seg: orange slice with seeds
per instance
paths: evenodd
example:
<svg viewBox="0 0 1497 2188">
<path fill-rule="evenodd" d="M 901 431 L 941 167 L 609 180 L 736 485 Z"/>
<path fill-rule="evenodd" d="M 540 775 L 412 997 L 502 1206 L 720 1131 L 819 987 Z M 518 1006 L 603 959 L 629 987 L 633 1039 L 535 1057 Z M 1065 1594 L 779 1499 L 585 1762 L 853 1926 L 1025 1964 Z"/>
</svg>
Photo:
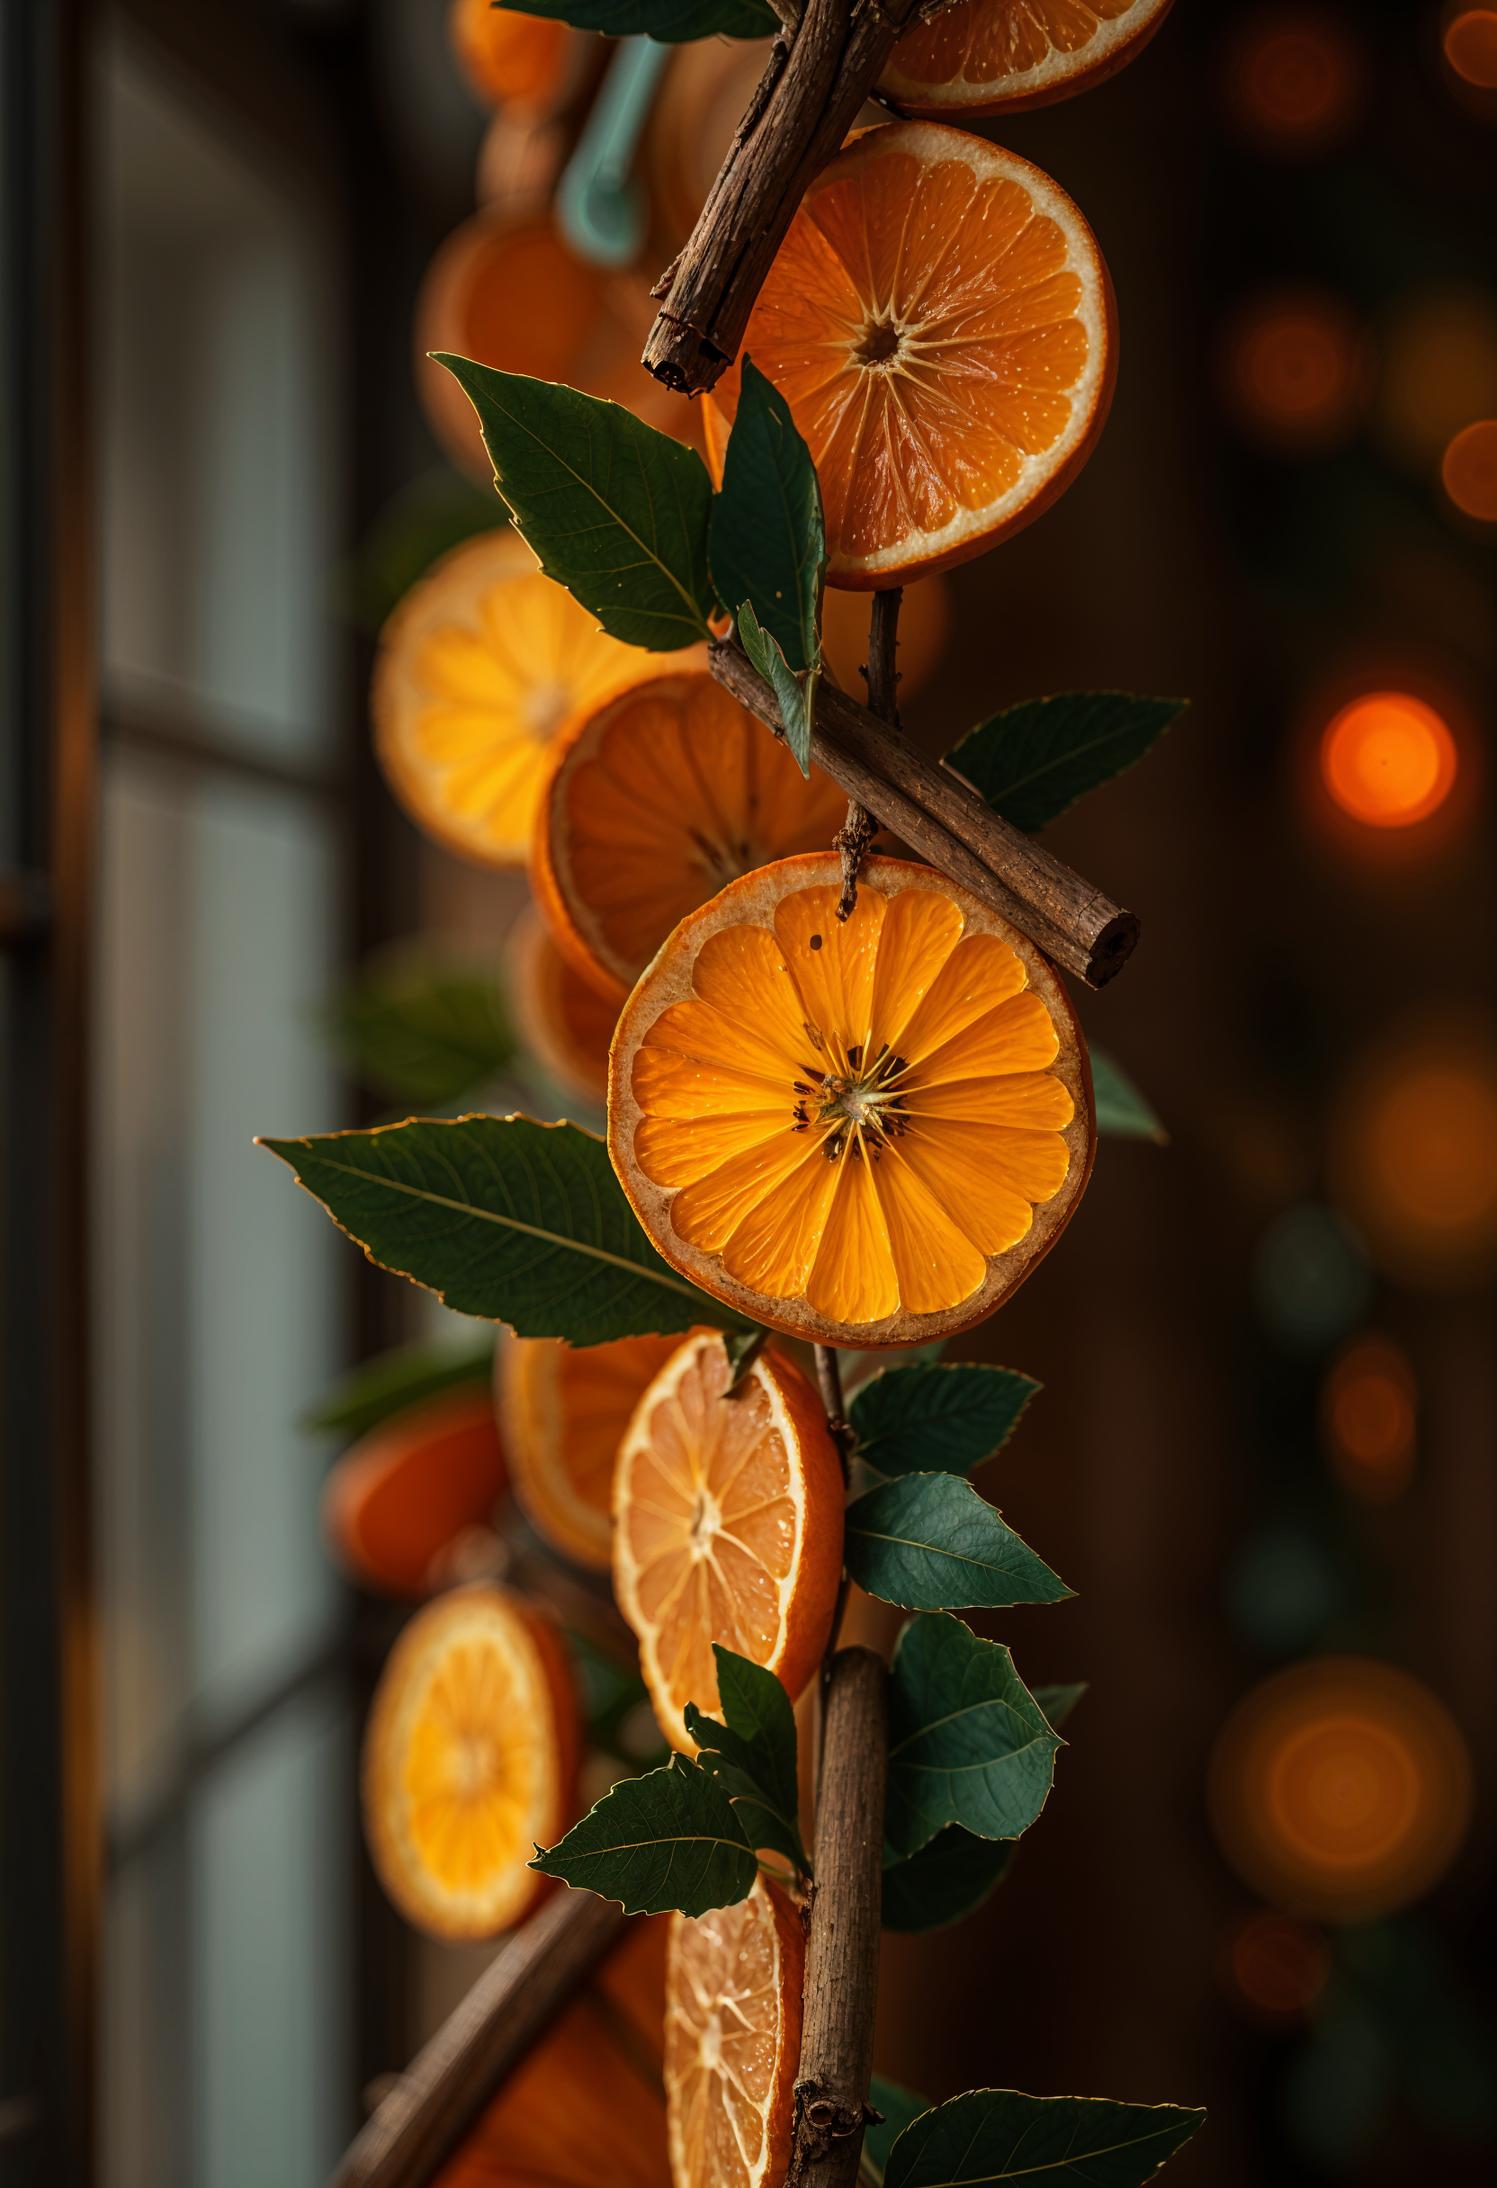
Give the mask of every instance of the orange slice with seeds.
<svg viewBox="0 0 1497 2188">
<path fill-rule="evenodd" d="M 663 1733 L 678 1749 L 695 1751 L 683 1719 L 687 1702 L 711 1713 L 719 1700 L 712 1646 L 718 1642 L 774 1672 L 793 1699 L 811 1676 L 824 1648 L 834 1614 L 842 1561 L 844 1490 L 840 1464 L 819 1400 L 804 1376 L 783 1357 L 762 1353 L 733 1394 L 722 1336 L 703 1332 L 682 1344 L 642 1395 L 620 1447 L 614 1480 L 614 1579 L 617 1604 L 639 1641 L 642 1673 Z"/>
<path fill-rule="evenodd" d="M 655 678 L 620 694 L 574 724 L 561 740 L 538 821 L 531 861 L 532 886 L 558 947 L 579 972 L 618 1004 L 678 922 L 735 877 L 774 858 L 829 843 L 846 810 L 846 795 L 820 769 L 803 779 L 791 753 L 703 670 Z"/>
<path fill-rule="evenodd" d="M 450 849 L 485 865 L 520 865 L 527 853 L 556 734 L 579 712 L 681 658 L 653 655 L 609 637 L 563 587 L 544 575 L 519 534 L 507 529 L 479 535 L 445 555 L 407 595 L 385 626 L 371 692 L 377 752 L 389 785 L 416 822 Z"/>
<path fill-rule="evenodd" d="M 532 905 L 525 908 L 512 929 L 508 946 L 512 1001 L 518 1030 L 533 1057 L 566 1094 L 584 1102 L 600 1104 L 606 1091 L 609 1047 L 617 1019 L 617 1001 L 606 999 L 558 951 L 546 926 Z"/>
<path fill-rule="evenodd" d="M 791 1903 L 775 1885 L 760 1876 L 746 1900 L 695 1918 L 672 1916 L 666 1980 L 665 2072 L 669 2147 L 674 2188 L 776 2188 L 785 2177 L 791 2149 L 795 2079 L 800 2052 L 805 1945 L 802 1925 Z"/>
<path fill-rule="evenodd" d="M 856 137 L 811 184 L 761 289 L 742 348 L 785 396 L 817 468 L 826 516 L 830 583 L 856 590 L 890 586 L 970 558 L 1033 519 L 1076 477 L 1101 432 L 1114 378 L 1113 304 L 1108 277 L 1091 230 L 1070 198 L 1039 168 L 964 131 L 913 120 L 875 128 Z M 737 400 L 737 367 L 708 394 L 703 415 L 710 449 L 718 463 Z"/>
<path fill-rule="evenodd" d="M 334 1463 L 323 1490 L 322 1514 L 325 1537 L 345 1568 L 367 1588 L 399 1596 L 419 1596 L 431 1589 L 433 1565 L 468 1528 L 491 1523 L 506 1485 L 506 1466 L 488 1390 L 482 1384 L 408 1407 L 366 1434 Z"/>
<path fill-rule="evenodd" d="M 552 1339 L 516 1339 L 499 1346 L 495 1360 L 496 1400 L 512 1465 L 515 1494 L 534 1528 L 552 1547 L 582 1566 L 606 1571 L 612 1562 L 612 1488 L 618 1447 L 643 1391 L 680 1345 L 679 1335 L 631 1337 L 580 1349 Z"/>
<path fill-rule="evenodd" d="M 891 103 L 907 113 L 965 120 L 1054 102 L 1093 86 L 1118 71 L 1139 52 L 1163 22 L 1172 0 L 962 0 L 907 32 L 898 42 L 879 88 Z"/>
<path fill-rule="evenodd" d="M 609 1144 L 614 1166 L 645 1229 L 666 1259 L 709 1292 L 770 1325 L 816 1341 L 863 1346 L 917 1343 L 969 1328 L 1006 1298 L 1059 1236 L 1084 1190 L 1094 1154 L 1093 1102 L 1084 1042 L 1061 983 L 1041 952 L 974 897 L 930 868 L 882 857 L 865 862 L 852 918 L 838 923 L 839 863 L 832 853 L 786 860 L 733 884 L 676 930 L 623 1008 L 610 1059 Z"/>
<path fill-rule="evenodd" d="M 492 1586 L 452 1590 L 417 1613 L 398 1638 L 378 1686 L 366 1732 L 362 1770 L 363 1809 L 370 1856 L 392 1903 L 416 1926 L 445 1939 L 487 1938 L 519 1921 L 546 1886 L 544 1878 L 526 1866 L 537 1844 L 551 1845 L 570 1821 L 574 1806 L 578 1743 L 576 1706 L 563 1650 L 550 1624 L 533 1606 Z"/>
</svg>

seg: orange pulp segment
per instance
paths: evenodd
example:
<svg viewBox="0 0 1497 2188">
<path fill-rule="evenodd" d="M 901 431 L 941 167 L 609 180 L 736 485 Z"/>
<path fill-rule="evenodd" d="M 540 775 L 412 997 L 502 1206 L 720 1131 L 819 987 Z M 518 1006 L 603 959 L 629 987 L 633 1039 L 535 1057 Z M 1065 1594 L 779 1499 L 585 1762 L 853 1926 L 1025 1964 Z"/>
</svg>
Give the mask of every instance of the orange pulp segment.
<svg viewBox="0 0 1497 2188">
<path fill-rule="evenodd" d="M 805 1944 L 801 1923 L 789 1901 L 775 1885 L 760 1876 L 745 1901 L 693 1918 L 673 1915 L 667 1969 L 665 2059 L 668 2134 L 674 2188 L 779 2188 L 790 2157 L 795 2081 L 800 2051 Z"/>
<path fill-rule="evenodd" d="M 1070 96 L 1109 77 L 1133 58 L 1163 21 L 1172 0 L 957 0 L 957 4 L 903 34 L 879 85 L 885 96 L 903 112 L 965 119 L 1044 104 Z"/>
<path fill-rule="evenodd" d="M 774 1672 L 793 1699 L 812 1674 L 828 1637 L 841 1572 L 844 1494 L 840 1465 L 819 1400 L 800 1372 L 782 1357 L 762 1353 L 731 1397 L 726 1346 L 717 1333 L 701 1333 L 682 1343 L 642 1395 L 619 1450 L 614 1480 L 614 1576 L 617 1604 L 639 1641 L 641 1668 L 662 1732 L 678 1749 L 694 1751 L 683 1717 L 687 1702 L 713 1713 L 718 1699 L 713 1643 L 722 1644 Z"/>
<path fill-rule="evenodd" d="M 482 1384 L 410 1406 L 370 1431 L 338 1458 L 328 1475 L 322 1498 L 323 1533 L 342 1564 L 364 1587 L 399 1596 L 420 1596 L 429 1590 L 434 1562 L 470 1527 L 490 1523 L 506 1485 L 506 1466 L 488 1390 Z"/>
<path fill-rule="evenodd" d="M 856 137 L 812 183 L 774 261 L 749 323 L 742 349 L 784 394 L 817 468 L 826 516 L 830 583 L 860 590 L 888 586 L 969 558 L 1038 515 L 1077 474 L 1099 435 L 1112 389 L 1114 349 L 1110 282 L 1091 231 L 1073 202 L 1040 169 L 964 131 L 913 120 L 871 129 Z M 736 367 L 706 397 L 708 447 L 720 455 L 737 399 Z"/>
</svg>

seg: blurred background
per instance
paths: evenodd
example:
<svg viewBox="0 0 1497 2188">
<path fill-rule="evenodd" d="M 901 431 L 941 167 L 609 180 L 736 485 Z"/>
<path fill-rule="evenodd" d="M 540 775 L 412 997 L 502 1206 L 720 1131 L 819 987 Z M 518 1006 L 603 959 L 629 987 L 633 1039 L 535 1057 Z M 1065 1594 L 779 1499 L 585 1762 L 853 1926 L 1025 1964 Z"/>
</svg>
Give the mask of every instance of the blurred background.
<svg viewBox="0 0 1497 2188">
<path fill-rule="evenodd" d="M 1490 255 L 1497 12 L 1422 0 L 1334 7 L 1184 0 L 1137 63 L 1082 99 L 985 127 L 1060 179 L 1096 227 L 1121 300 L 1121 375 L 1112 421 L 1083 479 L 1038 525 L 946 582 L 910 619 L 906 721 L 933 753 L 1006 702 L 1072 687 L 1188 696 L 1191 708 L 1145 764 L 1056 824 L 1054 847 L 1144 919 L 1137 959 L 1082 1015 L 1163 1126 L 1108 1141 L 1065 1250 L 956 1354 L 1019 1366 L 1046 1386 L 987 1487 L 1080 1593 L 1070 1606 L 989 1620 L 1030 1680 L 1089 1680 L 1050 1805 L 1007 1885 L 961 1931 L 887 1943 L 878 2063 L 934 2100 L 977 2083 L 1207 2104 L 1211 2121 L 1170 2173 L 1182 2188 L 1489 2180 L 1497 2163 L 1491 1810 L 1497 1703 L 1496 1029 L 1489 813 L 1497 508 L 1497 291 Z M 442 552 L 497 517 L 468 428 L 417 353 L 445 345 L 648 404 L 636 356 L 649 283 L 688 227 L 759 63 L 717 42 L 648 57 L 562 39 L 496 92 L 459 65 L 440 0 L 54 0 L 4 14 L 4 583 L 0 587 L 0 1119 L 4 1157 L 3 2001 L 0 2166 L 7 2180 L 130 2188 L 301 2188 L 326 2176 L 377 2078 L 403 2065 L 485 1958 L 417 1939 L 379 1893 L 359 1833 L 357 1737 L 400 1608 L 352 1585 L 323 1545 L 318 1498 L 340 1439 L 306 1423 L 342 1372 L 436 1325 L 409 1288 L 370 1269 L 249 1142 L 400 1114 L 379 952 L 416 941 L 489 1007 L 524 884 L 443 852 L 403 818 L 374 763 L 367 693 L 380 624 Z M 603 82 L 635 196 L 583 256 L 559 239 L 549 195 Z M 479 1041 L 509 1099 L 590 1119 L 597 1092 L 512 991 L 544 1083 Z"/>
</svg>

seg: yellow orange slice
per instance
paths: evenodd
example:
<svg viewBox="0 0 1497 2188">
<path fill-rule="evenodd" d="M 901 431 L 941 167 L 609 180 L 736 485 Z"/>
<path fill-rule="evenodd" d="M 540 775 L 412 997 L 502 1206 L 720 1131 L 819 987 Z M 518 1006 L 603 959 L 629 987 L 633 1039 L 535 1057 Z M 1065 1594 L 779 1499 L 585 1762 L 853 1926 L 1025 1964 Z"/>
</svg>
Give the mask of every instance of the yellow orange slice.
<svg viewBox="0 0 1497 2188">
<path fill-rule="evenodd" d="M 761 1876 L 745 1900 L 694 1919 L 672 1916 L 666 1980 L 665 2072 L 668 2132 L 673 2188 L 780 2188 L 790 2156 L 795 2082 L 800 2050 L 805 1946 L 801 1922 L 783 1892 Z"/>
<path fill-rule="evenodd" d="M 546 1884 L 527 1864 L 537 1844 L 551 1845 L 570 1821 L 574 1803 L 578 1740 L 576 1707 L 563 1651 L 550 1625 L 534 1607 L 495 1587 L 475 1586 L 451 1591 L 416 1613 L 395 1644 L 377 1690 L 365 1737 L 361 1780 L 366 1834 L 375 1867 L 392 1902 L 413 1924 L 441 1938 L 486 1938 L 520 1920 Z"/>
<path fill-rule="evenodd" d="M 609 1048 L 617 1018 L 617 1002 L 605 999 L 558 951 L 545 924 L 532 905 L 527 907 L 516 921 L 508 945 L 512 1003 L 517 1027 L 527 1048 L 564 1094 L 596 1105 L 606 1093 Z"/>
<path fill-rule="evenodd" d="M 1163 22 L 1172 0 L 959 0 L 957 4 L 911 29 L 899 40 L 879 88 L 904 113 L 965 119 L 1046 104 L 1073 95 L 1111 76 L 1135 56 Z"/>
<path fill-rule="evenodd" d="M 717 1706 L 715 1641 L 775 1672 L 793 1699 L 809 1679 L 824 1649 L 835 1607 L 842 1562 L 844 1490 L 839 1460 L 819 1400 L 801 1373 L 781 1356 L 762 1354 L 730 1397 L 730 1372 L 722 1336 L 703 1332 L 682 1344 L 641 1397 L 619 1450 L 614 1479 L 614 1574 L 616 1598 L 640 1645 L 641 1670 L 662 1731 L 679 1749 L 694 1751 L 682 1714 L 688 1701 L 709 1712 Z"/>
<path fill-rule="evenodd" d="M 399 1596 L 419 1596 L 429 1591 L 434 1564 L 468 1528 L 491 1522 L 506 1485 L 506 1468 L 488 1389 L 481 1385 L 409 1406 L 365 1435 L 336 1461 L 323 1488 L 322 1514 L 325 1537 L 345 1568 L 366 1587 Z"/>
<path fill-rule="evenodd" d="M 783 393 L 816 464 L 826 513 L 830 583 L 858 590 L 887 586 L 965 560 L 1021 527 L 1050 504 L 1080 471 L 1103 425 L 1114 378 L 1113 305 L 1108 277 L 1091 230 L 1070 198 L 1039 169 L 963 130 L 912 120 L 872 129 L 855 138 L 810 185 L 750 316 L 743 350 Z M 718 461 L 737 399 L 737 367 L 709 393 L 703 411 L 710 450 Z"/>
<path fill-rule="evenodd" d="M 774 858 L 829 843 L 846 810 L 846 794 L 817 769 L 805 780 L 788 750 L 702 670 L 660 677 L 631 688 L 575 722 L 559 741 L 532 848 L 531 883 L 558 947 L 581 974 L 618 1004 L 679 920 L 707 901 L 729 880 Z"/>
<path fill-rule="evenodd" d="M 609 1146 L 615 1168 L 645 1229 L 666 1259 L 708 1291 L 770 1325 L 816 1341 L 864 1345 L 909 1344 L 955 1333 L 990 1313 L 1048 1250 L 1076 1208 L 1094 1157 L 1094 1122 L 1089 1070 L 1080 1031 L 1060 981 L 1036 948 L 970 894 L 927 867 L 884 858 L 866 861 L 852 918 L 838 923 L 839 863 L 833 854 L 787 859 L 733 884 L 676 930 L 623 1008 L 610 1059 Z"/>
<path fill-rule="evenodd" d="M 680 1344 L 679 1336 L 637 1336 L 579 1349 L 551 1339 L 516 1339 L 497 1348 L 495 1366 L 497 1406 L 511 1457 L 514 1491 L 532 1525 L 551 1546 L 583 1567 L 608 1570 L 612 1555 L 612 1485 L 618 1447 L 642 1393 Z"/>
<path fill-rule="evenodd" d="M 450 848 L 484 865 L 520 864 L 527 854 L 555 735 L 572 717 L 680 657 L 657 657 L 607 636 L 562 587 L 543 574 L 520 536 L 507 529 L 481 535 L 451 551 L 410 591 L 385 626 L 374 678 L 372 700 L 378 756 L 390 786 L 417 823 Z"/>
</svg>

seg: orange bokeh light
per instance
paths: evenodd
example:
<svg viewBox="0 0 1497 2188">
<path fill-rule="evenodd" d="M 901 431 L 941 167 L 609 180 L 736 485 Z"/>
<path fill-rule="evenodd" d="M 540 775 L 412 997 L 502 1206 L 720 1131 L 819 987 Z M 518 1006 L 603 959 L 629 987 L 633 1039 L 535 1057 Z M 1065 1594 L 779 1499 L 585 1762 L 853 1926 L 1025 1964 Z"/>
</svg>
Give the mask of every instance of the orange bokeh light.
<svg viewBox="0 0 1497 2188">
<path fill-rule="evenodd" d="M 1265 1900 L 1291 1913 L 1331 1921 L 1364 1921 L 1405 1906 L 1432 1888 L 1457 1854 L 1471 1819 L 1471 1765 L 1463 1738 L 1446 1709 L 1420 1681 L 1371 1659 L 1342 1657 L 1301 1664 L 1265 1682 L 1241 1702 L 1219 1736 L 1210 1767 L 1209 1797 L 1214 1828 L 1228 1862 Z"/>
<path fill-rule="evenodd" d="M 1402 1041 L 1354 1070 L 1337 1119 L 1333 1152 L 1338 1197 L 1382 1264 L 1411 1279 L 1445 1285 L 1479 1277 L 1497 1252 L 1497 1049 L 1479 1030 L 1455 1025 Z"/>
<path fill-rule="evenodd" d="M 1272 2021 L 1301 2018 L 1311 2008 L 1323 1990 L 1330 1971 L 1330 1950 L 1325 1936 L 1309 1925 L 1276 1911 L 1261 1909 L 1244 1918 L 1228 1938 L 1225 1959 L 1227 1978 L 1238 1999 L 1259 2017 Z"/>
<path fill-rule="evenodd" d="M 1479 419 L 1456 434 L 1445 449 L 1441 465 L 1441 481 L 1450 500 L 1466 514 L 1483 522 L 1497 522 L 1497 419 Z"/>
<path fill-rule="evenodd" d="M 1444 33 L 1443 48 L 1446 61 L 1453 71 L 1466 82 L 1479 89 L 1486 90 L 1497 88 L 1497 11 L 1489 9 L 1463 9 L 1449 22 Z"/>
<path fill-rule="evenodd" d="M 1336 805 L 1352 819 L 1374 828 L 1406 827 L 1430 817 L 1447 798 L 1457 776 L 1457 751 L 1448 725 L 1432 706 L 1409 693 L 1385 692 L 1366 693 L 1341 708 L 1326 727 L 1320 745 L 1320 769 L 1325 788 Z"/>
<path fill-rule="evenodd" d="M 1366 384 L 1364 349 L 1355 320 L 1337 299 L 1313 290 L 1290 290 L 1261 299 L 1243 313 L 1231 333 L 1227 353 L 1229 388 L 1239 413 L 1258 433 L 1282 445 L 1302 449 L 1331 445 L 1354 422 Z"/>
<path fill-rule="evenodd" d="M 1279 150 L 1314 151 L 1333 141 L 1350 124 L 1359 103 L 1363 75 L 1360 52 L 1338 24 L 1313 9 L 1282 9 L 1260 15 L 1237 39 L 1230 60 L 1229 91 L 1238 118 L 1248 131 Z"/>
<path fill-rule="evenodd" d="M 1355 1494 L 1376 1502 L 1392 1501 L 1407 1488 L 1414 1470 L 1417 1426 L 1417 1386 L 1408 1358 L 1398 1346 L 1380 1336 L 1358 1337 L 1341 1351 L 1327 1376 L 1321 1395 L 1322 1430 L 1330 1464 L 1343 1485 Z"/>
</svg>

